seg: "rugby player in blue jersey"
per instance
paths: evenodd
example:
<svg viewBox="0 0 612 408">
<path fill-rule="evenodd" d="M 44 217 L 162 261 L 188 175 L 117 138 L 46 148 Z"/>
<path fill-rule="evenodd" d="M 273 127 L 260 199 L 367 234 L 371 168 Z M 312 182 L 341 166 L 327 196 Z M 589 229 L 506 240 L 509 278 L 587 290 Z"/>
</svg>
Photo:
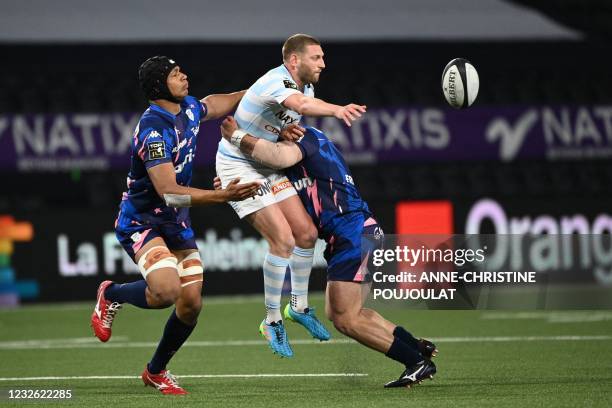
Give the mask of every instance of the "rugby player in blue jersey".
<svg viewBox="0 0 612 408">
<path fill-rule="evenodd" d="M 387 383 L 385 387 L 410 386 L 432 377 L 437 370 L 431 359 L 437 352 L 434 344 L 426 340 L 416 338 L 403 328 L 385 319 L 378 312 L 363 307 L 362 289 L 367 280 L 367 254 L 379 244 L 384 234 L 355 186 L 353 178 L 340 152 L 324 133 L 315 128 L 294 126 L 293 131 L 303 136 L 295 143 L 287 141 L 273 142 L 260 138 L 256 138 L 238 128 L 238 124 L 231 116 L 224 120 L 221 128 L 223 137 L 233 145 L 257 162 L 275 169 L 282 169 L 297 191 L 303 204 L 318 230 L 319 237 L 326 241 L 325 257 L 327 261 L 326 315 L 340 332 L 404 365 L 405 369 L 398 379 Z M 362 235 L 376 237 L 371 240 L 362 240 Z M 215 179 L 215 188 L 220 187 L 220 183 Z"/>
<path fill-rule="evenodd" d="M 239 179 L 233 179 L 224 190 L 206 190 L 190 187 L 194 159 L 200 122 L 221 117 L 234 110 L 245 92 L 210 95 L 200 101 L 189 95 L 187 77 L 173 60 L 161 55 L 147 59 L 141 66 L 138 73 L 140 85 L 150 105 L 140 119 L 133 136 L 130 170 L 127 179 L 127 191 L 123 195 L 115 225 L 117 238 L 130 257 L 137 263 L 144 280 L 123 284 L 105 281 L 98 288 L 96 305 L 90 321 L 96 336 L 105 343 L 111 336 L 111 327 L 116 314 L 124 302 L 142 308 L 163 308 L 176 305 L 167 322 L 156 352 L 141 374 L 145 385 L 153 386 L 164 394 L 187 394 L 165 367 L 193 331 L 201 308 L 201 294 L 203 278 L 203 268 L 189 217 L 189 207 L 231 201 L 239 201 L 253 196 L 261 185 L 255 182 L 238 184 Z"/>
</svg>

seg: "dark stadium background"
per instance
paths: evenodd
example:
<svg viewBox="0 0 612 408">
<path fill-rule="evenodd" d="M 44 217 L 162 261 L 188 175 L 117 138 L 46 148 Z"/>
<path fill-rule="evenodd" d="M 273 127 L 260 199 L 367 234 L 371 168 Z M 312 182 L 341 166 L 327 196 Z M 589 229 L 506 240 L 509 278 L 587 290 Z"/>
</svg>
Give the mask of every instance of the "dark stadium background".
<svg viewBox="0 0 612 408">
<path fill-rule="evenodd" d="M 451 58 L 466 57 L 476 66 L 480 77 L 480 91 L 473 109 L 518 109 L 567 108 L 574 112 L 582 108 L 592 113 L 611 104 L 610 69 L 612 65 L 610 5 L 603 1 L 564 0 L 545 7 L 540 2 L 512 1 L 526 13 L 536 13 L 572 35 L 507 36 L 493 28 L 481 34 L 419 38 L 410 34 L 373 37 L 364 26 L 362 33 L 348 38 L 321 35 L 327 66 L 316 89 L 318 97 L 339 104 L 354 102 L 366 104 L 369 109 L 428 108 L 450 111 L 443 98 L 440 83 L 441 70 Z M 174 57 L 190 77 L 190 94 L 198 97 L 246 88 L 267 70 L 280 64 L 280 47 L 289 29 L 268 40 L 252 39 L 244 26 L 244 41 L 232 38 L 211 40 L 201 38 L 143 41 L 139 39 L 30 39 L 0 32 L 0 118 L 34 115 L 137 113 L 147 108 L 136 81 L 137 66 L 147 57 L 159 54 Z M 107 278 L 123 281 L 140 278 L 138 274 L 124 275 L 122 261 L 107 252 L 119 199 L 124 188 L 128 162 L 101 171 L 83 169 L 79 166 L 63 171 L 23 170 L 5 160 L 19 154 L 7 146 L 10 134 L 0 134 L 1 164 L 0 214 L 5 216 L 0 232 L 6 255 L 1 256 L 0 307 L 21 302 L 90 300 L 100 280 Z M 483 157 L 476 150 L 459 158 L 378 160 L 350 165 L 355 181 L 387 233 L 398 232 L 397 203 L 443 201 L 452 205 L 451 232 L 464 233 L 466 214 L 482 198 L 497 200 L 509 216 L 527 217 L 583 214 L 591 222 L 599 215 L 612 213 L 612 130 L 608 128 L 599 145 L 587 140 L 577 146 L 576 158 L 552 159 L 543 154 L 504 160 L 497 153 Z M 244 237 L 256 237 L 252 229 L 238 220 L 228 206 L 192 209 L 195 231 L 202 240 L 212 230 L 219 251 L 225 250 L 230 267 L 219 264 L 206 275 L 206 294 L 261 293 L 262 275 L 248 258 L 235 264 L 236 227 Z M 33 239 L 11 244 L 11 220 L 33 225 Z M 211 188 L 215 167 L 204 165 L 196 169 L 192 185 Z M 312 289 L 322 289 L 326 278 L 320 267 L 312 277 Z M 597 282 L 592 273 L 582 271 L 571 278 L 577 282 Z M 86 258 L 95 252 L 94 265 L 73 266 L 79 257 Z M 318 36 L 321 29 L 315 21 L 300 30 Z M 484 139 L 483 135 L 451 134 L 460 140 Z M 5 18 L 20 18 L 14 5 L 5 10 Z M 199 138 L 219 138 L 219 133 L 209 132 Z M 599 131 L 610 125 L 602 119 L 597 125 Z M 594 151 L 601 151 L 597 158 L 586 157 Z"/>
</svg>

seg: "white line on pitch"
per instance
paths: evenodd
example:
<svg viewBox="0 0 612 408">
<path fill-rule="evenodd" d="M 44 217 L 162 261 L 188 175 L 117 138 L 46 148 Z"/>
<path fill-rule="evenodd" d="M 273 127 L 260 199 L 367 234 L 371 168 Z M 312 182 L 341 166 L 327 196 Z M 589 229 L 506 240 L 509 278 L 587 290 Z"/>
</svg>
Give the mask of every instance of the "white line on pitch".
<svg viewBox="0 0 612 408">
<path fill-rule="evenodd" d="M 95 291 L 92 297 L 92 301 L 86 302 L 47 303 L 24 305 L 12 308 L 0 308 L 0 314 L 7 313 L 32 312 L 41 312 L 46 313 L 54 311 L 68 311 L 93 310 L 95 299 Z M 245 295 L 223 295 L 203 296 L 203 305 L 218 305 L 241 304 L 245 304 L 261 302 L 263 298 L 263 293 L 259 294 Z M 309 293 L 309 298 L 319 300 L 325 299 L 322 291 L 314 291 Z"/>
<path fill-rule="evenodd" d="M 549 323 L 582 323 L 608 321 L 612 320 L 612 311 L 527 311 L 525 312 L 489 312 L 481 314 L 481 319 L 486 320 L 544 320 Z"/>
<path fill-rule="evenodd" d="M 212 374 L 190 375 L 181 375 L 176 377 L 183 378 L 251 378 L 304 377 L 364 377 L 369 375 L 365 373 L 274 373 L 272 374 Z M 36 377 L 0 377 L 0 381 L 39 381 L 62 380 L 98 380 L 121 379 L 138 379 L 141 377 L 132 375 L 130 376 L 58 376 Z"/>
<path fill-rule="evenodd" d="M 440 343 L 452 343 L 475 342 L 511 342 L 546 341 L 590 341 L 611 340 L 612 336 L 608 335 L 560 335 L 558 336 L 494 336 L 472 337 L 454 337 L 434 338 L 431 340 Z"/>
<path fill-rule="evenodd" d="M 9 341 L 0 342 L 0 350 L 58 349 L 91 348 L 103 349 L 108 348 L 148 348 L 157 346 L 157 342 L 143 342 L 127 341 L 127 337 L 118 337 L 116 341 L 102 344 L 95 339 L 85 341 L 85 338 L 65 339 Z M 556 336 L 494 336 L 472 337 L 435 337 L 430 339 L 437 343 L 502 342 L 565 341 L 593 341 L 612 340 L 612 336 L 608 335 L 560 335 Z M 228 340 L 226 341 L 189 341 L 182 347 L 227 347 L 260 346 L 267 344 L 262 340 Z M 357 342 L 350 339 L 344 338 L 322 342 L 310 339 L 293 339 L 291 344 L 304 345 L 327 345 L 352 344 Z"/>
</svg>

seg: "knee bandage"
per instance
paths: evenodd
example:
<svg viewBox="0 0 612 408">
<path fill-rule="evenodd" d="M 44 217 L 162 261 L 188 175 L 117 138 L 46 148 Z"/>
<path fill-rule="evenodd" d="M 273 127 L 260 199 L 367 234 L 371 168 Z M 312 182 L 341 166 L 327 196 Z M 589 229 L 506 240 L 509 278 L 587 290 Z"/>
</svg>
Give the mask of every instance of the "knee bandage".
<svg viewBox="0 0 612 408">
<path fill-rule="evenodd" d="M 149 249 L 141 256 L 138 262 L 138 266 L 139 270 L 145 279 L 149 273 L 155 270 L 165 268 L 170 268 L 176 270 L 178 269 L 177 264 L 177 258 L 164 246 L 157 246 Z"/>
<path fill-rule="evenodd" d="M 186 257 L 180 262 L 178 264 L 178 272 L 180 279 L 182 288 L 194 283 L 203 281 L 203 264 L 201 260 L 199 252 L 193 252 Z"/>
</svg>

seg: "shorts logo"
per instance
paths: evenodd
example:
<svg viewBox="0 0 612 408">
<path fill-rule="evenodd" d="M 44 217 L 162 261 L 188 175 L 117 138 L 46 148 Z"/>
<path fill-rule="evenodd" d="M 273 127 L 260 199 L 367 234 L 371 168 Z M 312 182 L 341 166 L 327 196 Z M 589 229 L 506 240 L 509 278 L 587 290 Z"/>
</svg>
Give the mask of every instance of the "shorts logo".
<svg viewBox="0 0 612 408">
<path fill-rule="evenodd" d="M 298 90 L 298 89 L 297 85 L 293 82 L 289 80 L 283 80 L 283 83 L 285 87 L 286 88 Z"/>
<path fill-rule="evenodd" d="M 271 189 L 271 186 L 269 181 L 265 181 L 257 191 L 257 195 L 259 196 L 263 196 L 270 193 Z M 255 199 L 255 197 L 252 198 Z"/>
<path fill-rule="evenodd" d="M 129 237 L 133 240 L 132 241 L 136 243 L 140 241 L 141 237 L 141 233 L 139 232 L 137 232 L 133 234 Z"/>
<path fill-rule="evenodd" d="M 298 180 L 293 183 L 294 187 L 297 191 L 301 191 L 304 188 L 312 187 L 314 185 L 314 181 L 310 178 L 309 177 L 305 177 L 299 180 Z"/>
<path fill-rule="evenodd" d="M 166 158 L 165 146 L 165 142 L 164 141 L 160 141 L 158 142 L 152 142 L 148 143 L 147 148 L 148 148 L 149 160 L 160 159 Z"/>
<path fill-rule="evenodd" d="M 276 184 L 273 186 L 272 187 L 272 192 L 273 194 L 277 194 L 281 192 L 286 189 L 291 188 L 292 186 L 291 182 L 287 181 L 283 181 L 283 182 Z"/>
</svg>

